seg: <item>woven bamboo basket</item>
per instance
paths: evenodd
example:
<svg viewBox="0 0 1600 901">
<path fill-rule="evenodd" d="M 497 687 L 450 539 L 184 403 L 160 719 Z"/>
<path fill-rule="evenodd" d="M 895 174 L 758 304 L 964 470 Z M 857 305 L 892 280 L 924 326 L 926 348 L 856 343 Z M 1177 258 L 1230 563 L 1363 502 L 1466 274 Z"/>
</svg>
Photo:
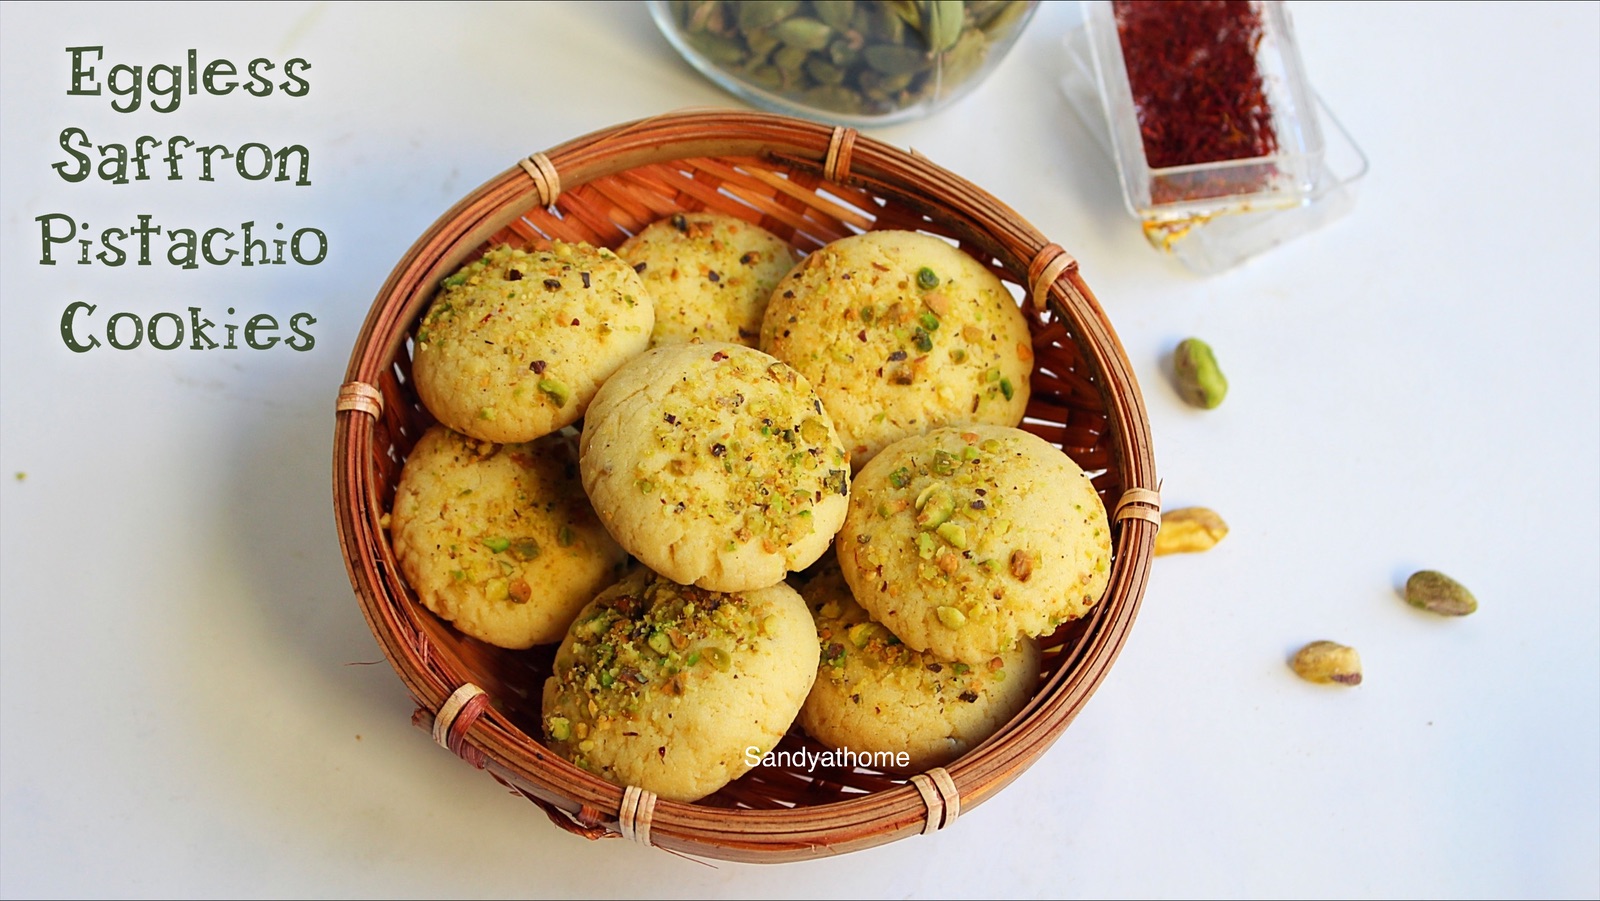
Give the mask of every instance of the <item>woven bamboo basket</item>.
<svg viewBox="0 0 1600 901">
<path fill-rule="evenodd" d="M 1045 753 L 1107 675 L 1135 618 L 1148 576 L 1160 509 L 1146 411 L 1127 357 L 1071 257 L 988 193 L 925 159 L 844 129 L 766 113 L 688 110 L 605 129 L 524 159 L 461 200 L 428 229 L 399 262 L 377 296 L 355 345 L 337 405 L 334 456 L 335 513 L 346 565 L 368 624 L 417 705 L 413 720 L 446 748 L 537 805 L 561 828 L 592 839 L 619 835 L 683 854 L 738 861 L 779 862 L 848 852 L 951 826 L 961 814 L 1000 791 Z M 1037 358 L 1025 428 L 1055 444 L 1087 470 L 1113 518 L 1113 564 L 1109 589 L 1090 614 L 1045 638 L 1045 663 L 1030 703 L 997 734 L 947 767 L 908 777 L 858 768 L 758 767 L 718 793 L 694 804 L 658 800 L 648 792 L 607 783 L 553 755 L 540 741 L 540 688 L 551 667 L 553 648 L 507 651 L 465 637 L 426 610 L 401 577 L 384 523 L 407 452 L 432 420 L 413 390 L 409 368 L 415 328 L 439 280 L 500 241 L 534 248 L 554 239 L 614 247 L 648 223 L 676 212 L 705 209 L 732 213 L 775 232 L 803 253 L 860 230 L 911 228 L 951 239 L 1002 277 L 1028 313 Z M 796 727 L 778 748 L 820 750 Z"/>
</svg>

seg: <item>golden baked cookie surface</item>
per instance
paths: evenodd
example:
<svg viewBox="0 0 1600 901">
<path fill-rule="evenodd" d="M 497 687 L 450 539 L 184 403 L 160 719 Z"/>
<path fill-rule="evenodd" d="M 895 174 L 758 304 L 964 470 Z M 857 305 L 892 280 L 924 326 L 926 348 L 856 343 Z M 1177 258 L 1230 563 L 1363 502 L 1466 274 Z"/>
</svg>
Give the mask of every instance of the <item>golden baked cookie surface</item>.
<svg viewBox="0 0 1600 901">
<path fill-rule="evenodd" d="M 419 398 L 440 422 L 473 437 L 496 442 L 526 442 L 578 421 L 603 379 L 646 347 L 655 316 L 650 298 L 634 269 L 608 250 L 557 242 L 548 250 L 528 251 L 499 246 L 443 281 L 419 327 L 412 362 Z"/>
<path fill-rule="evenodd" d="M 403 574 L 424 605 L 468 635 L 499 646 L 516 649 L 560 640 L 576 611 L 614 580 L 627 557 L 598 521 L 578 480 L 575 443 L 569 433 L 555 434 L 531 443 L 503 445 L 481 442 L 435 424 L 424 434 L 405 462 L 390 519 L 393 547 Z"/>
<path fill-rule="evenodd" d="M 816 675 L 818 649 L 813 622 L 798 594 L 785 583 L 747 592 L 721 593 L 679 585 L 641 569 L 602 593 L 578 615 L 557 653 L 553 672 L 543 690 L 543 725 L 550 748 L 577 765 L 619 785 L 634 785 L 671 800 L 692 801 L 711 794 L 747 771 L 778 743 L 793 721 Z"/>
<path fill-rule="evenodd" d="M 788 244 L 761 227 L 729 215 L 706 211 L 679 213 L 649 225 L 617 248 L 618 255 L 636 268 L 653 300 L 656 315 L 651 345 L 688 341 L 695 338 L 756 346 L 763 314 L 773 288 L 798 260 Z"/>
<path fill-rule="evenodd" d="M 848 458 L 820 401 L 793 368 L 757 350 L 735 343 L 664 344 L 629 362 L 601 388 L 585 421 L 580 445 L 583 484 L 603 522 L 622 546 L 653 570 L 679 582 L 727 592 L 769 586 L 820 558 L 844 519 L 850 478 Z"/>
<path fill-rule="evenodd" d="M 1028 399 L 1033 357 L 1030 331 L 1017 304 L 1000 279 L 968 255 L 943 240 L 919 233 L 885 230 L 839 239 L 811 254 L 777 285 L 763 320 L 759 348 L 795 366 L 811 382 L 832 415 L 857 469 L 892 441 L 944 425 L 975 422 L 1014 426 L 1021 421 Z"/>
<path fill-rule="evenodd" d="M 1011 648 L 1021 636 L 1042 636 L 1063 622 L 1081 617 L 1099 600 L 1109 581 L 1111 546 L 1107 514 L 1087 475 L 1067 456 L 1042 439 L 1020 429 L 983 425 L 942 428 L 891 444 L 858 473 L 836 547 L 839 563 L 857 601 L 910 647 L 975 665 Z"/>
<path fill-rule="evenodd" d="M 827 566 L 800 591 L 816 619 L 821 657 L 818 676 L 798 719 L 807 734 L 834 748 L 877 754 L 905 755 L 895 762 L 903 771 L 916 772 L 948 764 L 1000 728 L 1026 704 L 1038 679 L 1040 651 L 1036 640 L 1028 639 L 978 665 L 952 661 L 907 647 L 855 602 L 837 566 Z"/>
</svg>

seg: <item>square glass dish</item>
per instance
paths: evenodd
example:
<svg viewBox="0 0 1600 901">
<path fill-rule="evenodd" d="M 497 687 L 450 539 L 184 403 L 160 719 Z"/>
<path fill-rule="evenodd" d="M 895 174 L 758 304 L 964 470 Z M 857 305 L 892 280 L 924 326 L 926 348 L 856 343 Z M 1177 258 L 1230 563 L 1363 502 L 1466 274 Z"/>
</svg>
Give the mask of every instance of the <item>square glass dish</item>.
<svg viewBox="0 0 1600 901">
<path fill-rule="evenodd" d="M 1100 137 L 1117 167 L 1127 209 L 1140 220 L 1149 241 L 1202 273 L 1219 270 L 1349 211 L 1354 183 L 1366 170 L 1365 158 L 1333 120 L 1336 147 L 1330 149 L 1322 124 L 1323 109 L 1308 84 L 1287 10 L 1279 0 L 1195 0 L 1179 4 L 1149 0 L 1083 0 L 1084 26 L 1069 35 L 1063 88 L 1081 117 Z"/>
</svg>

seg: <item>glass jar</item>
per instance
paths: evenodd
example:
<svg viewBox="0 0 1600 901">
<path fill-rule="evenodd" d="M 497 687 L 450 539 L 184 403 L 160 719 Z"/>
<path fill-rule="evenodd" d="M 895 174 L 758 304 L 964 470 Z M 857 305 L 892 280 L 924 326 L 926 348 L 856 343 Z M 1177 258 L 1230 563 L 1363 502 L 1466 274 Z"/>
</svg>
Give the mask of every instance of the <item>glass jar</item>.
<svg viewBox="0 0 1600 901">
<path fill-rule="evenodd" d="M 1038 0 L 649 0 L 652 16 L 666 38 L 690 64 L 726 90 L 769 110 L 850 126 L 883 125 L 925 116 L 957 100 L 978 85 L 1006 54 L 1036 11 Z"/>
</svg>

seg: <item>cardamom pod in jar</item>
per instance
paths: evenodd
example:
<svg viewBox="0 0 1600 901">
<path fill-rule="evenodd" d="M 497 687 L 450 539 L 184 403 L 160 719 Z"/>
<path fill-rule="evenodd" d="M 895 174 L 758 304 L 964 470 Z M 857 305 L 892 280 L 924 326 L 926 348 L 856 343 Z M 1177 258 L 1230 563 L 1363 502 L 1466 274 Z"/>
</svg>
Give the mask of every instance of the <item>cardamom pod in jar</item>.
<svg viewBox="0 0 1600 901">
<path fill-rule="evenodd" d="M 1009 51 L 1037 9 L 1037 0 L 649 0 L 652 16 L 665 37 L 694 68 L 728 91 L 761 108 L 831 123 L 856 126 L 888 124 L 923 117 L 957 100 L 976 87 Z"/>
</svg>

